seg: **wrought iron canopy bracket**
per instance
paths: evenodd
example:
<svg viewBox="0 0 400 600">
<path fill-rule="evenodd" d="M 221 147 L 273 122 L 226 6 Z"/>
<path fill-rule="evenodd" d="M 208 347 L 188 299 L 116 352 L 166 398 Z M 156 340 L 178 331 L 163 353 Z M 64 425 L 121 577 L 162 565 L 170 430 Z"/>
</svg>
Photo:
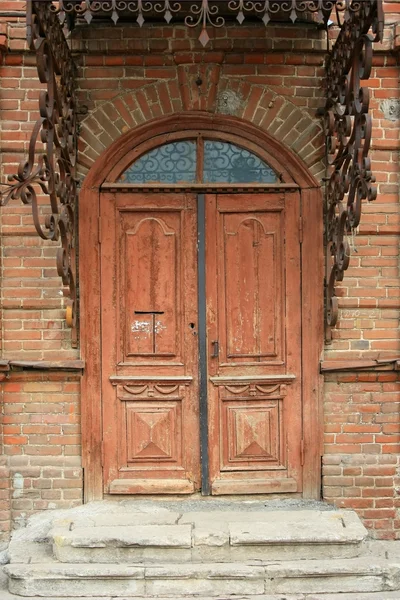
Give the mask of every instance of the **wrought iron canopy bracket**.
<svg viewBox="0 0 400 600">
<path fill-rule="evenodd" d="M 209 33 L 212 28 L 221 28 L 230 19 L 234 19 L 240 24 L 253 20 L 260 20 L 266 27 L 269 23 L 286 21 L 294 23 L 305 21 L 326 27 L 333 8 L 347 20 L 350 12 L 355 10 L 360 1 L 346 0 L 178 0 L 52 0 L 52 10 L 58 14 L 62 23 L 71 30 L 77 22 L 90 24 L 97 21 L 111 21 L 115 24 L 122 21 L 135 22 L 141 27 L 147 22 L 163 20 L 167 23 L 184 23 L 187 27 L 199 29 L 199 42 L 205 47 L 210 39 Z"/>
<path fill-rule="evenodd" d="M 76 104 L 74 86 L 74 64 L 64 35 L 63 26 L 72 15 L 84 17 L 88 21 L 98 11 L 118 10 L 128 6 L 137 16 L 138 25 L 144 24 L 144 7 L 159 7 L 167 23 L 183 3 L 166 1 L 156 2 L 109 0 L 102 2 L 87 0 L 56 1 L 48 0 L 27 0 L 27 30 L 29 47 L 36 53 L 39 78 L 47 87 L 40 93 L 39 104 L 40 116 L 33 129 L 29 145 L 28 159 L 21 162 L 17 174 L 10 177 L 1 196 L 3 206 L 11 199 L 20 198 L 24 204 L 31 205 L 35 228 L 41 238 L 61 243 L 57 256 L 57 268 L 69 297 L 67 311 L 67 322 L 72 328 L 72 346 L 78 345 L 78 318 L 76 253 L 77 235 L 76 227 L 77 191 L 75 167 L 77 154 Z M 374 200 L 377 195 L 368 155 L 371 138 L 371 121 L 368 90 L 359 83 L 369 78 L 372 62 L 372 44 L 383 38 L 383 15 L 382 0 L 304 0 L 249 2 L 245 0 L 237 0 L 225 3 L 235 13 L 239 24 L 250 10 L 258 10 L 262 4 L 265 10 L 261 16 L 267 25 L 274 8 L 281 10 L 290 5 L 292 10 L 288 15 L 293 21 L 306 9 L 325 23 L 334 7 L 343 20 L 337 40 L 328 58 L 326 68 L 326 101 L 324 110 L 328 172 L 325 199 L 325 237 L 327 256 L 326 295 L 326 322 L 329 336 L 330 328 L 336 324 L 338 313 L 338 302 L 335 291 L 335 283 L 341 281 L 349 264 L 350 248 L 347 236 L 356 229 L 360 221 L 362 199 Z M 216 26 L 218 2 L 210 0 L 194 1 L 189 6 L 197 6 L 196 21 L 185 22 L 189 25 L 200 25 L 204 32 L 206 26 Z M 38 194 L 48 199 L 50 210 L 42 226 Z"/>
<path fill-rule="evenodd" d="M 63 295 L 68 296 L 66 320 L 68 325 L 72 328 L 72 344 L 75 348 L 78 343 L 78 317 L 76 275 L 76 233 L 77 188 L 75 173 L 77 146 L 76 106 L 74 84 L 74 65 L 59 18 L 54 11 L 52 1 L 27 0 L 27 36 L 29 47 L 36 54 L 38 74 L 41 83 L 46 84 L 46 89 L 39 93 L 39 118 L 34 125 L 29 144 L 28 158 L 20 163 L 17 174 L 9 177 L 9 184 L 2 184 L 5 189 L 1 195 L 1 205 L 6 205 L 10 200 L 19 198 L 23 203 L 31 206 L 34 224 L 38 235 L 43 239 L 60 243 L 57 253 L 57 270 L 65 287 Z M 42 195 L 48 200 L 50 210 L 43 220 L 44 207 L 39 203 Z"/>
<path fill-rule="evenodd" d="M 331 328 L 336 325 L 338 317 L 338 300 L 335 289 L 336 283 L 342 281 L 350 260 L 350 248 L 349 237 L 355 233 L 360 221 L 363 200 L 374 201 L 377 195 L 377 190 L 371 168 L 371 162 L 368 155 L 371 141 L 372 121 L 369 112 L 369 89 L 361 86 L 361 81 L 369 78 L 372 65 L 372 44 L 382 40 L 384 22 L 382 0 L 345 0 L 352 9 L 348 13 L 342 25 L 336 41 L 327 59 L 326 68 L 326 103 L 323 111 L 325 123 L 327 174 L 325 192 L 325 230 L 326 264 L 325 298 L 326 336 L 327 341 L 331 341 Z"/>
</svg>

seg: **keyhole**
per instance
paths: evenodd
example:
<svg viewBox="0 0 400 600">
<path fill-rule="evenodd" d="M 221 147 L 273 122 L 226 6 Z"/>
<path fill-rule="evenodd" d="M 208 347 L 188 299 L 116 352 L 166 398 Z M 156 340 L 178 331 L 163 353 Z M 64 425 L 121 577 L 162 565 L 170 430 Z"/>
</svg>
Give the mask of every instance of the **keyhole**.
<svg viewBox="0 0 400 600">
<path fill-rule="evenodd" d="M 195 328 L 195 324 L 193 323 L 189 323 L 190 328 L 193 329 Z"/>
</svg>

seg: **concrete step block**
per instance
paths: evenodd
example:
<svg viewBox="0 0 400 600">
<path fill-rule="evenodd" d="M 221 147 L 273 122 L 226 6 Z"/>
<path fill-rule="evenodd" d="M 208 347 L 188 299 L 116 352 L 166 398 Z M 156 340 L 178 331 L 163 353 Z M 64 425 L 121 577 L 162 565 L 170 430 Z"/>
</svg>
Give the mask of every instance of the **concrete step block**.
<svg viewBox="0 0 400 600">
<path fill-rule="evenodd" d="M 45 564 L 37 565 L 9 565 L 4 568 L 9 578 L 9 591 L 20 596 L 36 596 L 44 598 L 65 597 L 90 597 L 95 596 L 104 597 L 145 596 L 144 567 L 122 565 L 78 565 L 63 564 L 49 565 Z"/>
<path fill-rule="evenodd" d="M 54 556 L 61 562 L 94 563 L 92 562 L 113 563 L 153 560 L 157 561 L 161 560 L 182 561 L 191 560 L 192 534 L 192 527 L 189 523 L 184 525 L 152 525 L 93 527 L 78 527 L 70 531 L 62 528 L 53 529 L 50 533 L 50 537 L 53 541 L 53 548 Z"/>
<path fill-rule="evenodd" d="M 251 600 L 263 595 L 340 594 L 381 592 L 384 599 L 384 593 L 400 590 L 400 564 L 387 561 L 372 562 L 366 559 L 326 560 L 308 560 L 262 565 L 229 563 L 116 565 L 98 564 L 56 564 L 8 565 L 4 568 L 10 579 L 10 592 L 24 596 L 36 596 L 50 598 L 91 596 L 121 598 L 132 596 L 141 596 L 145 598 L 166 597 L 174 598 L 203 596 L 213 598 L 224 595 L 243 596 Z"/>
<path fill-rule="evenodd" d="M 108 526 L 101 525 L 105 516 L 95 517 L 96 524 L 88 527 L 76 526 L 71 522 L 68 527 L 57 527 L 50 532 L 55 557 L 61 562 L 92 563 L 116 563 L 137 561 L 144 562 L 199 562 L 213 560 L 217 562 L 232 562 L 310 559 L 333 559 L 357 557 L 362 551 L 367 532 L 357 515 L 350 511 L 307 511 L 254 512 L 250 513 L 226 511 L 187 513 L 180 518 L 178 513 L 173 513 L 175 524 L 165 524 L 164 519 L 168 519 L 168 514 L 154 515 L 154 524 L 139 524 L 137 515 L 119 514 L 116 519 L 110 517 Z"/>
<path fill-rule="evenodd" d="M 137 566 L 125 565 L 84 565 L 68 564 L 44 565 L 8 565 L 5 570 L 9 578 L 9 591 L 20 596 L 36 596 L 48 598 L 59 597 L 79 597 L 92 596 L 120 598 L 132 596 L 141 596 L 147 598 L 163 595 L 175 597 L 189 593 L 194 597 L 201 595 L 219 596 L 227 592 L 236 595 L 244 594 L 251 595 L 264 593 L 264 567 L 212 564 L 194 566 L 190 565 Z"/>
<path fill-rule="evenodd" d="M 273 564 L 266 566 L 266 587 L 265 591 L 272 594 L 303 593 L 311 594 L 377 592 L 390 591 L 400 589 L 400 564 L 394 564 L 387 561 L 372 561 L 368 558 L 355 558 L 357 559 L 331 560 L 291 561 Z"/>
<path fill-rule="evenodd" d="M 190 592 L 192 596 L 205 595 L 216 596 L 228 593 L 232 595 L 251 595 L 264 593 L 264 581 L 265 573 L 264 568 L 259 566 L 218 563 L 187 565 L 170 565 L 150 566 L 146 568 L 146 592 L 151 598 L 163 595 L 175 597 Z"/>
<path fill-rule="evenodd" d="M 274 513 L 272 519 L 265 521 L 232 522 L 229 524 L 231 544 L 235 546 L 243 545 L 304 544 L 358 544 L 365 539 L 367 532 L 359 518 L 354 512 L 338 511 L 326 512 L 318 511 L 307 511 L 287 512 Z"/>
</svg>

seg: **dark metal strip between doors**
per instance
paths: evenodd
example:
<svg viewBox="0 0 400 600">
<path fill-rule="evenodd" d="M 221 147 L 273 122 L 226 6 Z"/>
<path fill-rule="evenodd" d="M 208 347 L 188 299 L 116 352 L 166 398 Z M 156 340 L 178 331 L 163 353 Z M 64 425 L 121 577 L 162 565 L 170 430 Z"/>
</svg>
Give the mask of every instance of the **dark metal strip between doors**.
<svg viewBox="0 0 400 600">
<path fill-rule="evenodd" d="M 199 390 L 200 436 L 201 468 L 202 487 L 201 490 L 203 495 L 210 495 L 209 476 L 208 437 L 208 417 L 207 394 L 207 346 L 206 313 L 205 252 L 205 194 L 198 194 L 197 213 L 197 228 L 198 242 L 197 246 L 198 256 L 198 337 L 199 363 Z"/>
</svg>

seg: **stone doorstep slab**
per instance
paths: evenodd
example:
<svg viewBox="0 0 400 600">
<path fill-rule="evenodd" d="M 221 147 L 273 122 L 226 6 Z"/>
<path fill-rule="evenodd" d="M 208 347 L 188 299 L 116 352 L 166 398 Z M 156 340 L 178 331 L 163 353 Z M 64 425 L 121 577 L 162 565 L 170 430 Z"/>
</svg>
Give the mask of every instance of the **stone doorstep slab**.
<svg viewBox="0 0 400 600">
<path fill-rule="evenodd" d="M 367 531 L 354 511 L 324 511 L 308 510 L 306 511 L 280 511 L 261 513 L 221 513 L 217 522 L 223 525 L 228 525 L 232 545 L 271 543 L 303 543 L 327 543 L 331 541 L 345 543 L 359 543 L 367 537 Z M 197 512 L 184 515 L 180 520 L 181 524 L 191 522 L 195 525 L 196 529 L 200 526 L 204 527 L 216 522 L 211 515 Z"/>
<path fill-rule="evenodd" d="M 170 525 L 161 524 L 124 526 L 114 524 L 113 519 L 108 526 L 92 526 L 86 527 L 69 525 L 53 529 L 50 533 L 53 543 L 53 555 L 63 563 L 82 563 L 155 562 L 199 562 L 213 560 L 217 562 L 240 562 L 252 560 L 264 563 L 274 560 L 321 559 L 354 558 L 363 552 L 362 542 L 368 533 L 355 513 L 348 511 L 307 511 L 269 512 L 269 520 L 265 520 L 265 513 L 255 512 L 248 514 L 241 512 L 224 511 L 187 513 L 180 518 L 178 513 L 172 513 L 178 524 Z M 124 519 L 118 522 L 128 522 Z"/>
<path fill-rule="evenodd" d="M 365 592 L 398 590 L 400 586 L 400 565 L 382 561 L 371 565 L 371 560 L 354 559 L 339 561 L 296 561 L 285 565 L 273 564 L 262 566 L 212 563 L 195 565 L 191 564 L 147 565 L 77 565 L 73 564 L 33 565 L 9 565 L 4 568 L 10 579 L 10 592 L 24 596 L 37 595 L 44 597 L 70 596 L 75 597 L 92 595 L 120 597 L 137 595 L 152 598 L 159 596 L 171 596 L 175 598 L 187 595 L 189 590 L 192 596 L 208 595 L 214 597 L 222 594 L 237 595 L 335 593 Z"/>
<path fill-rule="evenodd" d="M 99 515 L 93 518 L 93 523 L 95 527 L 111 526 L 110 525 L 123 527 L 141 525 L 171 525 L 176 524 L 181 516 L 181 513 L 172 511 L 166 511 L 159 513 L 147 513 L 113 514 L 112 517 L 105 515 Z"/>
<path fill-rule="evenodd" d="M 139 595 L 150 598 L 164 594 L 173 596 L 187 594 L 188 590 L 195 595 L 206 594 L 216 596 L 227 592 L 231 594 L 262 594 L 264 590 L 264 569 L 259 567 L 230 565 L 198 565 L 194 568 L 187 565 L 174 565 L 159 567 L 145 567 L 113 565 L 44 565 L 9 565 L 5 570 L 10 579 L 9 588 L 11 592 L 24 596 L 35 595 L 50 598 L 54 596 L 70 596 L 75 597 L 91 595 L 121 597 L 132 595 Z"/>
<path fill-rule="evenodd" d="M 299 594 L 293 595 L 271 594 L 252 595 L 251 598 L 247 597 L 226 595 L 213 597 L 209 596 L 189 596 L 186 594 L 183 596 L 175 596 L 174 600 L 284 600 L 314 600 L 400 600 L 400 592 L 381 592 L 360 593 L 320 594 Z M 95 596 L 92 595 L 84 597 L 52 597 L 52 600 L 115 600 L 116 596 Z M 18 596 L 2 590 L 1 600 L 21 600 L 22 596 Z M 143 600 L 143 596 L 121 596 L 117 600 Z M 171 600 L 171 596 L 159 596 L 154 600 Z M 25 596 L 25 600 L 38 600 L 38 596 L 30 597 Z"/>
<path fill-rule="evenodd" d="M 264 578 L 265 568 L 260 566 L 213 563 L 193 565 L 189 564 L 149 565 L 79 564 L 55 563 L 51 564 L 39 564 L 33 565 L 9 564 L 4 567 L 4 572 L 12 579 L 27 579 L 36 578 L 44 580 L 64 580 L 70 578 L 81 580 L 89 578 L 104 579 L 113 579 L 117 580 L 122 578 L 139 579 L 191 579 L 195 578 L 222 579 Z"/>
<path fill-rule="evenodd" d="M 165 511 L 152 513 L 136 512 L 125 512 L 106 515 L 95 515 L 89 518 L 83 518 L 79 516 L 54 520 L 53 527 L 66 527 L 71 530 L 77 527 L 109 527 L 107 526 L 121 527 L 147 525 L 172 525 L 177 523 L 182 513 L 166 510 Z"/>
<path fill-rule="evenodd" d="M 285 512 L 280 519 L 264 522 L 249 522 L 245 525 L 239 522 L 229 524 L 230 534 L 230 542 L 232 546 L 247 545 L 294 544 L 357 544 L 363 541 L 367 535 L 367 531 L 356 514 L 352 512 L 320 512 L 313 511 L 312 519 L 308 511 L 300 511 L 298 512 Z"/>
<path fill-rule="evenodd" d="M 124 527 L 78 527 L 70 531 L 61 528 L 52 530 L 49 535 L 53 540 L 54 546 L 71 546 L 75 548 L 136 547 L 192 548 L 192 527 L 189 523 L 184 525 L 143 525 Z"/>
<path fill-rule="evenodd" d="M 279 511 L 266 513 L 256 512 L 252 513 L 216 511 L 212 513 L 188 513 L 179 518 L 179 514 L 173 512 L 174 524 L 166 524 L 158 522 L 151 524 L 134 524 L 121 526 L 127 521 L 118 514 L 117 525 L 111 516 L 106 526 L 99 525 L 86 527 L 78 526 L 56 527 L 50 534 L 57 546 L 69 545 L 73 547 L 103 548 L 107 546 L 118 547 L 138 547 L 146 546 L 172 548 L 189 548 L 193 545 L 224 546 L 302 544 L 359 544 L 366 538 L 367 532 L 357 515 L 350 511 Z"/>
<path fill-rule="evenodd" d="M 307 561 L 307 566 L 298 561 L 288 562 L 284 564 L 266 565 L 266 577 L 269 581 L 269 586 L 264 590 L 274 594 L 300 593 L 321 593 L 372 592 L 398 590 L 400 586 L 400 564 L 390 564 L 386 561 L 373 562 L 369 559 L 351 559 L 342 561 L 333 560 L 329 561 Z"/>
<path fill-rule="evenodd" d="M 139 547 L 78 548 L 70 546 L 54 546 L 53 551 L 57 560 L 63 563 L 111 563 L 116 564 L 151 563 L 155 564 L 170 563 L 197 563 L 214 561 L 221 563 L 250 563 L 263 565 L 275 561 L 310 560 L 328 559 L 333 560 L 349 558 L 353 558 L 359 555 L 362 549 L 355 545 L 333 544 L 283 545 L 265 546 L 212 546 L 203 544 L 195 546 L 191 549 L 181 548 Z M 19 562 L 30 562 L 26 560 Z"/>
</svg>

